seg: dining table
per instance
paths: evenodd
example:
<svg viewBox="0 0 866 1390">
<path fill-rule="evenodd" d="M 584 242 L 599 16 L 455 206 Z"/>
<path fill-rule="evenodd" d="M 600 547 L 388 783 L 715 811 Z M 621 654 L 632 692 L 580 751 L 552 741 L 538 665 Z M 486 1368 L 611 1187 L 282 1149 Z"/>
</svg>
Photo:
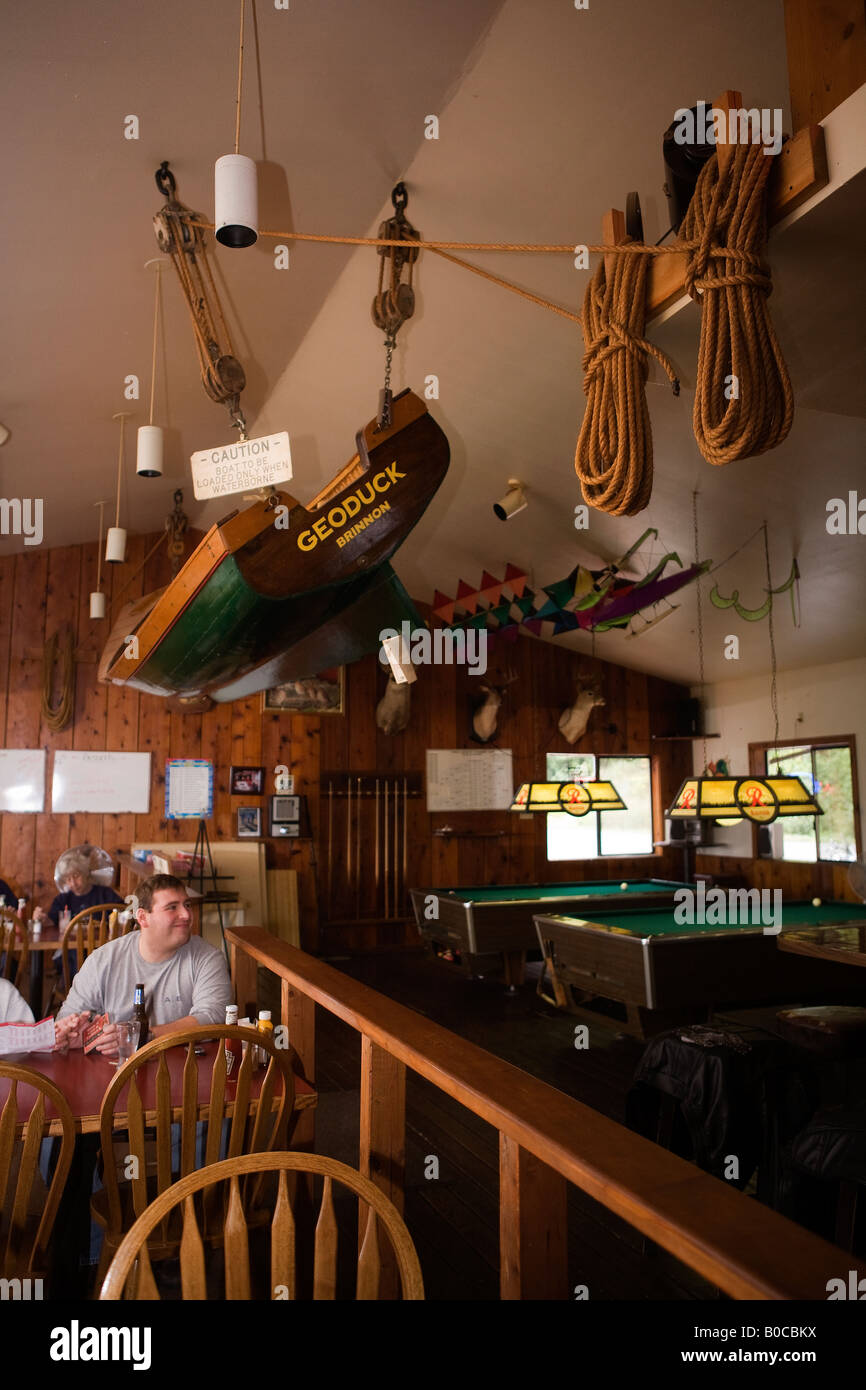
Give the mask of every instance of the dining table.
<svg viewBox="0 0 866 1390">
<path fill-rule="evenodd" d="M 116 1071 L 115 1060 L 95 1051 L 85 1054 L 81 1048 L 13 1054 L 4 1060 L 41 1073 L 56 1084 L 63 1093 L 71 1109 L 78 1134 L 99 1133 L 101 1101 Z M 198 1058 L 198 1120 L 208 1119 L 212 1064 L 218 1044 L 212 1041 L 204 1044 L 203 1055 Z M 147 1116 L 155 1116 L 155 1081 L 158 1063 L 152 1060 L 136 1071 L 137 1083 Z M 181 1096 L 182 1076 L 186 1059 L 186 1046 L 179 1046 L 164 1053 L 172 1084 L 172 1095 Z M 294 1111 L 298 1112 L 316 1105 L 317 1093 L 308 1082 L 296 1074 Z M 261 1068 L 252 1073 L 249 1100 L 251 1114 L 257 1103 L 266 1071 Z M 62 1134 L 60 1120 L 49 1100 L 46 1104 L 47 1134 L 54 1136 Z M 124 1088 L 114 1107 L 114 1128 L 124 1129 L 127 1119 L 124 1108 L 127 1092 Z M 32 1089 L 19 1084 L 19 1115 L 28 1113 L 34 1094 Z M 0 1112 L 4 1106 L 12 1082 L 0 1076 Z M 229 1118 L 235 1113 L 230 1086 L 226 1093 L 225 1111 Z M 172 1119 L 180 1119 L 181 1109 L 179 1103 Z M 279 1091 L 272 1104 L 279 1101 Z"/>
</svg>

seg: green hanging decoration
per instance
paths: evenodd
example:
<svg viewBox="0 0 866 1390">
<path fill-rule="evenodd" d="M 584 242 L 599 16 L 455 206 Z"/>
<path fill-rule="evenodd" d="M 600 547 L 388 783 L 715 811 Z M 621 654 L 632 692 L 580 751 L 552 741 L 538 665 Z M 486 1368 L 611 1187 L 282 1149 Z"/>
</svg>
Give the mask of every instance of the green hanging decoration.
<svg viewBox="0 0 866 1390">
<path fill-rule="evenodd" d="M 720 594 L 717 583 L 711 590 L 710 599 L 714 606 L 720 609 L 727 609 L 733 607 L 741 618 L 749 622 L 757 622 L 767 617 L 773 607 L 773 596 L 787 591 L 791 591 L 792 614 L 794 625 L 799 626 L 794 586 L 800 577 L 796 556 L 792 561 L 791 571 L 787 580 L 779 587 L 767 590 L 765 600 L 758 608 L 750 609 L 743 606 L 739 598 L 739 591 L 735 589 L 730 597 L 725 597 Z"/>
</svg>

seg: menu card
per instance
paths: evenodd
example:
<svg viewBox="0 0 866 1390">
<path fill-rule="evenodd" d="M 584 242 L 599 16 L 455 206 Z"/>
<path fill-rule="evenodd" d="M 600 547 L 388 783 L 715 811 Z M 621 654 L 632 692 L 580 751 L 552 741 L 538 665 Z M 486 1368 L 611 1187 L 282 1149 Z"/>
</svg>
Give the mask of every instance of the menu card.
<svg viewBox="0 0 866 1390">
<path fill-rule="evenodd" d="M 18 1053 L 52 1050 L 55 1045 L 55 1023 L 53 1018 L 49 1017 L 37 1023 L 12 1022 L 0 1024 L 0 1056 Z"/>
</svg>

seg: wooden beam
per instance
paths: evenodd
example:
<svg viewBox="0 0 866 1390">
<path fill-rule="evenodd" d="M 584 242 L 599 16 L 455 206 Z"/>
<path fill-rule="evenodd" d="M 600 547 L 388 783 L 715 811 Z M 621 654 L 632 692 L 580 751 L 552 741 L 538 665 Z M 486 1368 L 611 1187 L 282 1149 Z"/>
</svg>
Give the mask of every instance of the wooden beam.
<svg viewBox="0 0 866 1390">
<path fill-rule="evenodd" d="M 503 1300 L 565 1300 L 568 1296 L 566 1183 L 564 1177 L 500 1131 L 500 1295 Z"/>
<path fill-rule="evenodd" d="M 363 1034 L 361 1040 L 361 1085 L 359 1170 L 383 1192 L 402 1214 L 404 1206 L 405 1156 L 405 1112 L 406 1066 Z M 379 1298 L 397 1298 L 399 1294 L 399 1277 L 396 1262 L 386 1238 L 380 1232 L 380 1254 L 381 1268 Z M 368 1208 L 359 1202 L 359 1251 L 365 1234 Z"/>
<path fill-rule="evenodd" d="M 820 121 L 866 81 L 866 8 L 861 0 L 821 0 L 820 5 L 813 0 L 785 0 L 785 25 L 792 125 L 796 128 Z"/>
<path fill-rule="evenodd" d="M 286 979 L 281 978 L 281 1021 L 287 1027 L 289 1045 L 293 1053 L 293 1070 L 310 1084 L 314 1084 L 315 1070 L 315 1003 L 311 998 Z M 299 1113 L 291 1141 L 291 1148 L 312 1151 L 314 1140 L 315 1112 L 311 1109 Z"/>
<path fill-rule="evenodd" d="M 610 209 L 602 217 L 602 243 L 606 245 L 619 245 L 627 240 L 624 212 L 617 209 Z M 615 267 L 616 257 L 611 254 L 604 257 L 606 282 L 610 283 Z"/>
<path fill-rule="evenodd" d="M 823 129 L 816 124 L 800 130 L 785 144 L 776 159 L 768 181 L 767 198 L 768 225 L 774 226 L 827 184 L 829 178 Z M 654 258 L 650 268 L 647 293 L 647 322 L 651 320 L 684 294 L 686 258 L 684 253 L 680 255 L 668 255 Z"/>
</svg>

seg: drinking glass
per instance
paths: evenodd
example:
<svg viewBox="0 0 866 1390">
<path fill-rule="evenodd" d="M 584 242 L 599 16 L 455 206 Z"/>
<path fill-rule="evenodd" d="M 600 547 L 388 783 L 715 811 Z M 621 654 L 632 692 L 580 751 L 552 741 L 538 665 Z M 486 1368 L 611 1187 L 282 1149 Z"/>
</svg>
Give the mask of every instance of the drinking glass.
<svg viewBox="0 0 866 1390">
<path fill-rule="evenodd" d="M 134 1055 L 140 1026 L 136 1021 L 116 1022 L 118 1052 L 115 1065 L 120 1068 Z"/>
</svg>

